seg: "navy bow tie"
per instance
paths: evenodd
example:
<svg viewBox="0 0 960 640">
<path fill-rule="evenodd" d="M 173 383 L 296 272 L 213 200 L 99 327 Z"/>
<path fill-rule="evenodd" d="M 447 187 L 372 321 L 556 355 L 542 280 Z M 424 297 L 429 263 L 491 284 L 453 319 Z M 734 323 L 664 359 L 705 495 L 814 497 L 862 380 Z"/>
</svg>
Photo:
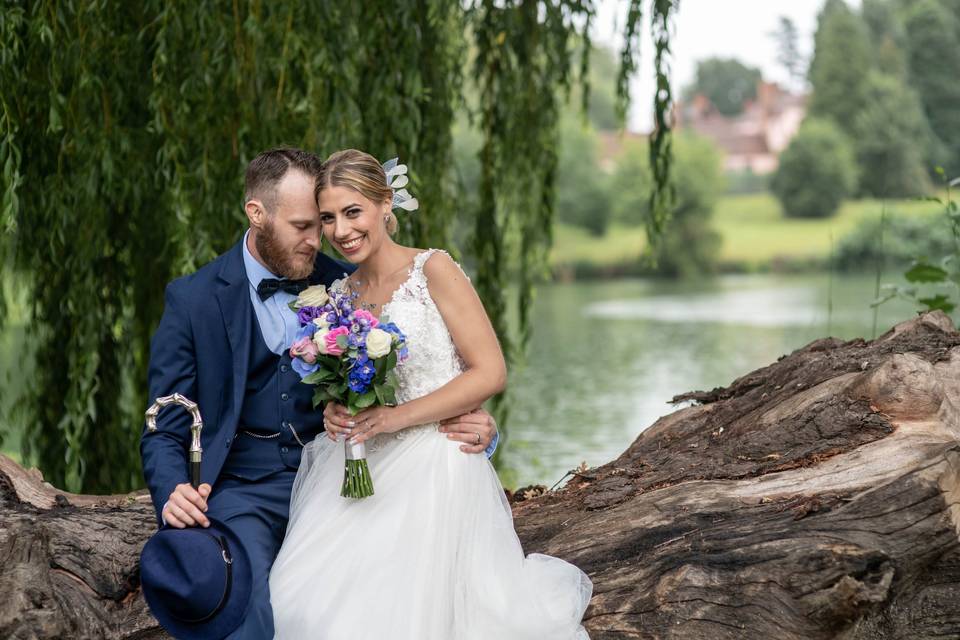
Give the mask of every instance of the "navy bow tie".
<svg viewBox="0 0 960 640">
<path fill-rule="evenodd" d="M 270 278 L 265 278 L 258 284 L 257 291 L 261 301 L 265 301 L 279 291 L 284 291 L 296 295 L 310 286 L 308 279 L 292 280 L 287 279 L 281 280 Z"/>
</svg>

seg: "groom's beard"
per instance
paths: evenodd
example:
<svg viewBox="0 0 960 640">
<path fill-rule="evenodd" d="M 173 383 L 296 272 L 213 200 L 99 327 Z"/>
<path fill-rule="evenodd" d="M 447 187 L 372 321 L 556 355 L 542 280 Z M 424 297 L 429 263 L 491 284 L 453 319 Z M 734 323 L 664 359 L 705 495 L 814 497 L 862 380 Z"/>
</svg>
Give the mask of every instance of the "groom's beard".
<svg viewBox="0 0 960 640">
<path fill-rule="evenodd" d="M 277 235 L 273 221 L 268 219 L 255 238 L 255 246 L 260 256 L 271 272 L 277 275 L 291 279 L 301 279 L 306 278 L 313 272 L 316 255 L 316 251 L 311 251 L 309 256 L 294 252 L 287 248 L 282 246 Z"/>
</svg>

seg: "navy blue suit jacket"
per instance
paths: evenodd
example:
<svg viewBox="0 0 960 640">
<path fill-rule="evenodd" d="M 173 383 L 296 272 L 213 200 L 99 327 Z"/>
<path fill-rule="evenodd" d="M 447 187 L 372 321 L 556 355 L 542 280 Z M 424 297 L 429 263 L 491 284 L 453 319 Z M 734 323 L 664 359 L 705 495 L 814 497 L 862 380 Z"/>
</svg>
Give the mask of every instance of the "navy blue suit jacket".
<svg viewBox="0 0 960 640">
<path fill-rule="evenodd" d="M 235 437 L 245 392 L 251 331 L 256 330 L 241 242 L 196 272 L 173 281 L 166 287 L 164 312 L 152 340 L 149 368 L 149 400 L 178 392 L 197 403 L 204 423 L 201 434 L 202 456 L 201 481 L 214 485 Z M 187 456 L 190 443 L 190 417 L 180 407 L 163 410 L 157 420 L 158 432 L 148 433 L 145 428 L 140 442 L 144 475 L 158 516 L 176 485 L 189 481 Z M 318 253 L 310 283 L 328 285 L 355 268 Z"/>
</svg>

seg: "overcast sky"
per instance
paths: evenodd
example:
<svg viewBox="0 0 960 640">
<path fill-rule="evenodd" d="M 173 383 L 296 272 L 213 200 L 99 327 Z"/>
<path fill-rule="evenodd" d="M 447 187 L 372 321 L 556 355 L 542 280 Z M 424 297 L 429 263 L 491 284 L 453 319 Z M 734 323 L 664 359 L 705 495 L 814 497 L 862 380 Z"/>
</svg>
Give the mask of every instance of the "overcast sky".
<svg viewBox="0 0 960 640">
<path fill-rule="evenodd" d="M 676 94 L 694 78 L 696 61 L 713 56 L 734 57 L 748 65 L 761 68 L 765 79 L 784 83 L 787 75 L 777 62 L 777 47 L 770 34 L 778 28 L 780 15 L 790 17 L 798 29 L 801 51 L 809 56 L 818 13 L 825 0 L 679 0 L 679 10 L 673 19 L 674 35 L 672 39 L 671 80 Z M 651 128 L 653 81 L 652 44 L 649 34 L 648 21 L 645 16 L 645 29 L 641 49 L 640 69 L 632 86 L 633 104 L 629 126 L 633 130 L 647 131 Z M 593 35 L 596 43 L 609 43 L 618 50 L 623 40 L 620 35 L 627 3 L 623 0 L 599 0 Z M 861 0 L 846 0 L 851 7 L 859 7 Z M 646 11 L 651 3 L 644 2 Z"/>
</svg>

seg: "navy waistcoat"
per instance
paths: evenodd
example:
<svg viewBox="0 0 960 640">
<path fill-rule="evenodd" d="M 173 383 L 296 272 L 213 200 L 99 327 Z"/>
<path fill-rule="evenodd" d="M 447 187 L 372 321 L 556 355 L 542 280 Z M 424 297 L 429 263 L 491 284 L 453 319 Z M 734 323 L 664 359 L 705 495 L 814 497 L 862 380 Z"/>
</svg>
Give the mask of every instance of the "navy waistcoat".
<svg viewBox="0 0 960 640">
<path fill-rule="evenodd" d="M 237 433 L 225 462 L 222 473 L 249 480 L 256 480 L 285 469 L 295 469 L 299 466 L 302 449 L 297 437 L 305 444 L 323 430 L 323 412 L 312 407 L 313 387 L 302 383 L 298 374 L 292 369 L 290 354 L 286 351 L 279 356 L 268 349 L 253 310 L 249 363 L 244 396 Z M 279 435 L 272 437 L 256 437 L 244 432 L 251 432 L 261 436 Z"/>
</svg>

